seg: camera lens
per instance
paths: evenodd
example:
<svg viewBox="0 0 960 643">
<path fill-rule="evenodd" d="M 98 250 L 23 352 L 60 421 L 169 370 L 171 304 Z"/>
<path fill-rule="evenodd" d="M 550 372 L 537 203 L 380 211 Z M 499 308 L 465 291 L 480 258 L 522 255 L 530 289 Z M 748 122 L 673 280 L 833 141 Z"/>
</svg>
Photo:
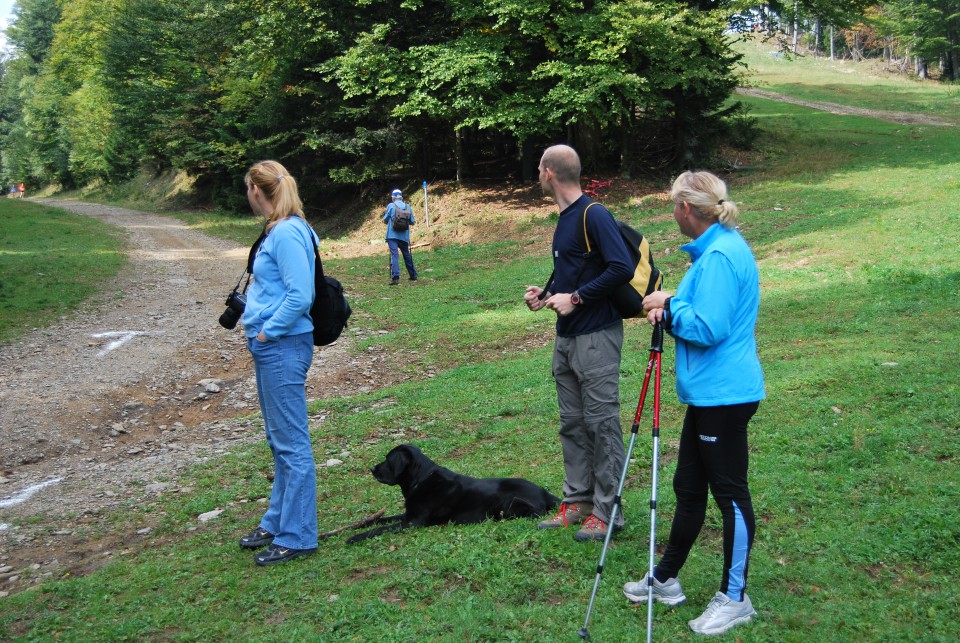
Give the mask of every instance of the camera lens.
<svg viewBox="0 0 960 643">
<path fill-rule="evenodd" d="M 219 324 L 226 329 L 231 330 L 235 328 L 241 316 L 234 308 L 228 307 L 220 317 L 219 320 Z"/>
</svg>

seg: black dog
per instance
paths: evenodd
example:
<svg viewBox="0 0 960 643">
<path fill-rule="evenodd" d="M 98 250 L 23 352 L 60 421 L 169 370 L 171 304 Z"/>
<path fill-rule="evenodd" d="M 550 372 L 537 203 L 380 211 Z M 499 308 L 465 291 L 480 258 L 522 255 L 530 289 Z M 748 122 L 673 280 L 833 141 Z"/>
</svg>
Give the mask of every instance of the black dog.
<svg viewBox="0 0 960 643">
<path fill-rule="evenodd" d="M 449 523 L 464 524 L 481 522 L 488 518 L 496 520 L 523 517 L 541 516 L 557 506 L 561 500 L 528 480 L 517 478 L 474 478 L 456 473 L 433 462 L 414 445 L 404 444 L 396 447 L 389 452 L 384 461 L 370 469 L 376 481 L 390 485 L 399 485 L 405 499 L 405 513 L 376 520 L 383 526 L 349 537 L 347 543 L 355 543 L 389 531 L 397 531 L 410 527 L 430 526 Z"/>
</svg>

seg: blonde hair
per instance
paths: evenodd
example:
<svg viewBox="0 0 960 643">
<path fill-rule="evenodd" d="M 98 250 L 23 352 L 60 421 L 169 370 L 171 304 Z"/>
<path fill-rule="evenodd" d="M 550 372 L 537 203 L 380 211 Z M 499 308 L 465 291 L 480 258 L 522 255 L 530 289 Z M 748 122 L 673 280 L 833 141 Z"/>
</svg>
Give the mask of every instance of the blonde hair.
<svg viewBox="0 0 960 643">
<path fill-rule="evenodd" d="M 707 221 L 718 221 L 725 227 L 732 230 L 737 224 L 739 211 L 735 202 L 729 200 L 727 193 L 727 186 L 723 181 L 711 173 L 703 171 L 697 172 L 686 171 L 674 181 L 670 197 L 676 202 L 686 202 L 691 206 L 698 217 Z"/>
<path fill-rule="evenodd" d="M 578 154 L 572 147 L 565 145 L 554 145 L 545 150 L 541 160 L 543 167 L 552 170 L 558 182 L 565 184 L 579 184 L 581 169 L 581 163 Z"/>
<path fill-rule="evenodd" d="M 296 181 L 280 163 L 270 160 L 265 160 L 254 164 L 245 175 L 244 181 L 248 187 L 252 184 L 257 186 L 269 200 L 273 208 L 267 217 L 266 231 L 268 231 L 282 220 L 290 216 L 297 216 L 305 219 Z"/>
</svg>

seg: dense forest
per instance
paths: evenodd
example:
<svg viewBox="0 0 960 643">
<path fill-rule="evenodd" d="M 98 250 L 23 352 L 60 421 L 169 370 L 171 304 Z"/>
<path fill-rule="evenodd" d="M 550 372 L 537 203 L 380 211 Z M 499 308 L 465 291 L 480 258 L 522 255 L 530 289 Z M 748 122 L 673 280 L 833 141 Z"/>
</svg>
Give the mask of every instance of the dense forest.
<svg viewBox="0 0 960 643">
<path fill-rule="evenodd" d="M 199 199 L 228 207 L 237 203 L 243 171 L 254 160 L 276 157 L 300 177 L 305 196 L 322 195 L 333 187 L 380 191 L 392 182 L 487 177 L 533 180 L 540 150 L 548 143 L 568 142 L 580 149 L 588 169 L 625 174 L 658 173 L 706 161 L 718 143 L 734 139 L 744 117 L 729 99 L 742 71 L 732 44 L 737 30 L 776 33 L 794 49 L 840 56 L 881 55 L 911 60 L 911 71 L 946 80 L 958 77 L 959 0 L 900 0 L 875 8 L 860 0 L 808 0 L 761 5 L 725 0 L 323 0 L 18 0 L 7 36 L 11 48 L 0 69 L 0 181 L 69 187 L 122 182 L 142 171 L 178 170 L 196 178 Z"/>
</svg>

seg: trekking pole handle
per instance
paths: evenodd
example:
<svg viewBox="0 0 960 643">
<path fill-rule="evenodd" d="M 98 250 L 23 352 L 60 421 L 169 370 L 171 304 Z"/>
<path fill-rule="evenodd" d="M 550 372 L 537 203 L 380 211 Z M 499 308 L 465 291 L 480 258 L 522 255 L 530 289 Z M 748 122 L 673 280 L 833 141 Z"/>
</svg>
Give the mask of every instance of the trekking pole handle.
<svg viewBox="0 0 960 643">
<path fill-rule="evenodd" d="M 651 343 L 651 352 L 662 353 L 663 351 L 663 339 L 664 333 L 662 321 L 657 321 L 654 325 Z"/>
</svg>

